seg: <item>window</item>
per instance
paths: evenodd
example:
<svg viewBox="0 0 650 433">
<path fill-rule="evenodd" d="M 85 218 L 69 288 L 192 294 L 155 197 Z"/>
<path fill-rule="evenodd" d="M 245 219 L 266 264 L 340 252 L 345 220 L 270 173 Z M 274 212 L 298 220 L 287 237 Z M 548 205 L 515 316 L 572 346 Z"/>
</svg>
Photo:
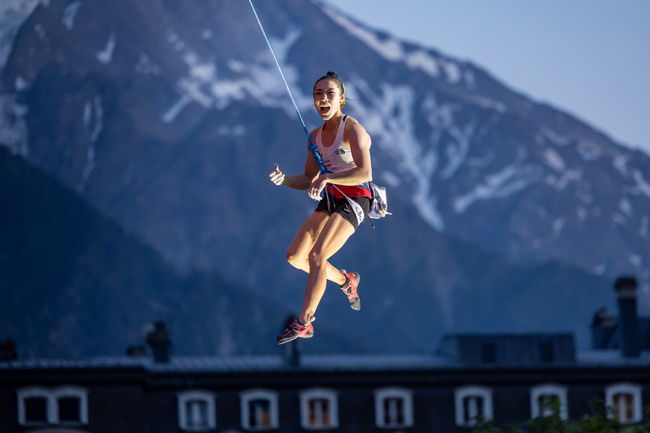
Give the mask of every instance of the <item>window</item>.
<svg viewBox="0 0 650 433">
<path fill-rule="evenodd" d="M 610 415 L 616 418 L 622 423 L 627 424 L 640 422 L 642 417 L 641 386 L 627 383 L 621 383 L 608 386 L 606 389 L 606 406 Z"/>
<path fill-rule="evenodd" d="M 476 386 L 465 386 L 455 390 L 455 408 L 456 424 L 459 426 L 472 426 L 476 424 L 477 416 L 485 420 L 492 420 L 492 391 L 488 388 Z"/>
<path fill-rule="evenodd" d="M 60 424 L 87 424 L 87 391 L 78 387 L 61 387 L 53 391 L 52 395 L 55 401 L 56 422 Z"/>
<path fill-rule="evenodd" d="M 18 416 L 19 424 L 23 425 L 48 424 L 51 417 L 50 412 L 50 393 L 48 389 L 34 387 L 20 389 L 18 392 Z"/>
<path fill-rule="evenodd" d="M 25 417 L 23 423 L 48 423 L 48 416 L 47 409 L 48 401 L 47 397 L 43 397 L 33 396 L 34 397 L 29 397 L 24 400 L 25 412 Z"/>
<path fill-rule="evenodd" d="M 18 391 L 18 420 L 20 425 L 35 425 L 44 424 L 67 425 L 88 424 L 87 391 L 79 387 L 68 386 L 53 389 L 34 387 L 23 388 Z"/>
<path fill-rule="evenodd" d="M 260 390 L 254 390 L 241 393 L 241 417 L 242 427 L 249 430 L 268 430 L 278 428 L 277 401 L 277 396 L 275 392 Z"/>
<path fill-rule="evenodd" d="M 301 424 L 304 429 L 315 429 L 338 428 L 338 415 L 337 396 L 335 391 L 324 389 L 312 389 L 304 391 L 300 394 L 301 414 Z"/>
<path fill-rule="evenodd" d="M 79 397 L 62 397 L 58 399 L 59 420 L 62 422 L 72 423 L 76 422 L 80 422 L 81 414 L 81 409 L 80 407 L 81 403 Z"/>
<path fill-rule="evenodd" d="M 186 431 L 207 431 L 216 428 L 215 401 L 215 397 L 213 393 L 205 391 L 194 390 L 183 392 L 178 394 L 178 403 L 179 427 Z"/>
<path fill-rule="evenodd" d="M 398 428 L 409 427 L 413 425 L 412 402 L 412 393 L 408 390 L 400 388 L 385 388 L 375 391 L 375 416 L 376 426 L 382 428 Z"/>
<path fill-rule="evenodd" d="M 531 404 L 531 415 L 533 418 L 552 415 L 552 410 L 548 406 L 550 401 L 555 400 L 559 402 L 559 414 L 561 419 L 568 420 L 567 392 L 565 387 L 553 384 L 546 384 L 533 387 L 530 392 Z"/>
</svg>

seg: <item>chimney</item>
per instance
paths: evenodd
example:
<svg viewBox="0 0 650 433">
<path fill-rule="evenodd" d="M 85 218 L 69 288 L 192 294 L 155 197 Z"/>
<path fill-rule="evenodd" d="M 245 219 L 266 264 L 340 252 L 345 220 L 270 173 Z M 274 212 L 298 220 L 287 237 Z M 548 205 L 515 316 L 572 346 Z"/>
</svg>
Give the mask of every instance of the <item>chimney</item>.
<svg viewBox="0 0 650 433">
<path fill-rule="evenodd" d="M 301 343 L 297 340 L 293 340 L 295 341 L 289 343 L 285 345 L 285 353 L 284 351 L 285 358 L 285 362 L 289 365 L 293 367 L 299 367 L 301 362 L 301 358 L 299 344 Z"/>
<path fill-rule="evenodd" d="M 15 343 L 12 339 L 8 338 L 0 342 L 0 361 L 10 361 L 17 360 L 18 356 Z"/>
<path fill-rule="evenodd" d="M 154 361 L 157 363 L 168 363 L 170 360 L 170 355 L 171 339 L 167 328 L 165 322 L 158 321 L 154 323 L 154 328 L 147 334 L 146 339 L 153 353 Z"/>
<path fill-rule="evenodd" d="M 627 358 L 639 357 L 640 353 L 640 348 L 638 334 L 638 322 L 636 296 L 637 282 L 634 277 L 623 276 L 617 279 L 614 286 L 616 291 L 619 311 L 619 321 L 621 341 L 622 355 Z"/>
</svg>

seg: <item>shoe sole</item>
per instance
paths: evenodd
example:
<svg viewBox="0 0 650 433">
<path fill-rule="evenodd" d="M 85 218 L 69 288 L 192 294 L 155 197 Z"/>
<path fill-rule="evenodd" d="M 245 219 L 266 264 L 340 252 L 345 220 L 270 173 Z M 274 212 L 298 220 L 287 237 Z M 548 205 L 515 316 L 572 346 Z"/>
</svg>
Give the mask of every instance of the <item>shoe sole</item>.
<svg viewBox="0 0 650 433">
<path fill-rule="evenodd" d="M 295 340 L 299 338 L 307 339 L 312 338 L 314 337 L 314 333 L 312 332 L 308 334 L 302 337 L 301 337 L 297 335 L 289 337 L 287 337 L 284 339 L 276 339 L 276 344 L 281 345 Z"/>
<path fill-rule="evenodd" d="M 285 344 L 294 340 L 298 338 L 298 336 L 293 336 L 295 337 L 290 337 L 283 339 L 276 339 L 276 344 L 279 345 Z"/>
<path fill-rule="evenodd" d="M 287 337 L 283 340 L 279 338 L 276 338 L 276 343 L 277 345 L 281 345 L 292 341 L 298 338 L 302 338 L 306 339 L 313 338 L 314 336 L 314 332 L 313 327 L 312 329 L 309 333 L 304 336 L 294 335 L 296 336 Z M 313 323 L 316 319 L 315 315 L 311 317 L 311 322 L 309 323 Z"/>
</svg>

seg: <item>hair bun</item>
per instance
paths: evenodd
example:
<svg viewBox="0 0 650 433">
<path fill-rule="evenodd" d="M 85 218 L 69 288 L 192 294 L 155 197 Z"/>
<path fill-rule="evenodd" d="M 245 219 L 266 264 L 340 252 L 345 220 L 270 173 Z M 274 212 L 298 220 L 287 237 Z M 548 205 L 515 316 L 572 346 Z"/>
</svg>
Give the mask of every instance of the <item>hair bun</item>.
<svg viewBox="0 0 650 433">
<path fill-rule="evenodd" d="M 335 72 L 329 71 L 328 71 L 326 75 L 326 77 L 331 78 L 338 78 L 338 76 Z"/>
</svg>

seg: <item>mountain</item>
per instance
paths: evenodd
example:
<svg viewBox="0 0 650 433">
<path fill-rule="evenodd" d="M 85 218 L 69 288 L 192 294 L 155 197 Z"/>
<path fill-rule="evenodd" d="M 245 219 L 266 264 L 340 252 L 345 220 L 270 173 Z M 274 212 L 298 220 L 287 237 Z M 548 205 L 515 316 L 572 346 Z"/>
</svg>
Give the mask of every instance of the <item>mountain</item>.
<svg viewBox="0 0 650 433">
<path fill-rule="evenodd" d="M 20 357 L 81 357 L 101 354 L 122 355 L 128 345 L 142 344 L 145 325 L 161 319 L 166 321 L 172 332 L 173 352 L 200 354 L 267 353 L 275 350 L 275 334 L 281 329 L 287 310 L 239 285 L 225 280 L 213 272 L 197 272 L 181 277 L 153 251 L 87 205 L 82 198 L 27 164 L 19 157 L 10 155 L 6 148 L 0 148 L 0 202 L 3 206 L 0 215 L 0 335 L 16 340 Z M 364 343 L 336 336 L 325 330 L 320 337 L 325 347 L 364 348 Z"/>
<path fill-rule="evenodd" d="M 143 325 L 162 318 L 171 325 L 175 352 L 199 354 L 268 353 L 275 350 L 274 337 L 286 312 L 283 308 L 244 287 L 225 281 L 213 272 L 196 272 L 180 277 L 156 253 L 90 207 L 78 195 L 29 165 L 20 157 L 0 147 L 0 201 L 3 205 L 0 222 L 0 328 L 5 336 L 17 340 L 21 357 L 65 356 L 72 357 L 122 353 L 127 345 L 141 342 Z M 414 247 L 411 251 L 398 252 L 411 267 L 408 293 L 413 299 L 402 299 L 398 292 L 364 297 L 364 305 L 369 312 L 364 318 L 371 326 L 355 323 L 361 331 L 349 337 L 344 334 L 345 323 L 336 325 L 336 318 L 353 318 L 354 312 L 340 312 L 345 303 L 343 296 L 327 298 L 324 305 L 325 315 L 318 327 L 318 344 L 303 345 L 306 352 L 380 350 L 384 337 L 399 349 L 433 350 L 436 338 L 422 339 L 421 334 L 408 331 L 412 326 L 439 330 L 445 314 L 431 289 L 415 287 L 416 282 L 424 279 L 422 272 L 442 261 L 451 266 L 447 271 L 459 293 L 456 297 L 460 302 L 450 314 L 458 323 L 457 329 L 507 330 L 515 323 L 522 327 L 549 330 L 565 330 L 582 325 L 597 306 L 608 299 L 607 281 L 555 265 L 530 269 L 519 269 L 488 254 L 479 255 L 473 247 L 443 239 L 415 238 L 406 240 Z M 438 257 L 429 264 L 419 252 L 432 240 L 444 245 L 448 258 Z M 553 320 L 558 308 L 542 302 L 549 295 L 576 318 L 560 325 Z M 480 281 L 464 276 L 457 268 L 458 257 L 470 257 Z M 508 318 L 491 316 L 502 309 L 501 299 L 512 295 L 517 292 Z M 410 316 L 405 320 L 387 320 L 395 306 L 408 308 Z M 582 292 L 566 285 L 569 280 L 579 287 L 590 286 L 591 290 Z M 380 265 L 368 268 L 371 273 L 382 273 Z M 535 309 L 525 303 L 532 298 L 537 300 Z M 591 299 L 575 307 L 576 298 Z M 439 285 L 452 286 L 440 280 Z"/>
<path fill-rule="evenodd" d="M 650 207 L 650 161 L 645 154 L 625 148 L 578 119 L 513 91 L 476 65 L 457 60 L 438 51 L 402 41 L 357 22 L 320 1 L 288 0 L 257 3 L 257 8 L 308 125 L 317 125 L 309 96 L 314 80 L 328 70 L 337 71 L 348 87 L 349 113 L 359 118 L 373 137 L 373 165 L 376 181 L 389 187 L 392 218 L 379 222 L 374 230 L 365 225 L 332 261 L 337 266 L 362 272 L 363 311 L 356 315 L 346 310 L 340 294 L 327 294 L 318 321 L 346 333 L 353 328 L 363 341 L 385 350 L 428 350 L 442 331 L 462 329 L 533 329 L 557 327 L 583 332 L 595 307 L 611 302 L 609 284 L 620 272 L 635 273 L 643 283 L 648 281 L 648 211 Z M 305 275 L 289 267 L 284 259 L 285 249 L 313 204 L 303 193 L 276 188 L 266 178 L 275 161 L 290 174 L 302 170 L 306 153 L 301 128 L 247 3 L 212 0 L 199 3 L 148 0 L 135 3 L 67 1 L 41 3 L 26 16 L 12 39 L 0 86 L 4 103 L 0 122 L 7 147 L 78 193 L 131 234 L 147 243 L 180 271 L 216 271 L 294 309 L 301 303 Z M 432 330 L 425 341 L 412 330 L 422 326 Z"/>
</svg>

